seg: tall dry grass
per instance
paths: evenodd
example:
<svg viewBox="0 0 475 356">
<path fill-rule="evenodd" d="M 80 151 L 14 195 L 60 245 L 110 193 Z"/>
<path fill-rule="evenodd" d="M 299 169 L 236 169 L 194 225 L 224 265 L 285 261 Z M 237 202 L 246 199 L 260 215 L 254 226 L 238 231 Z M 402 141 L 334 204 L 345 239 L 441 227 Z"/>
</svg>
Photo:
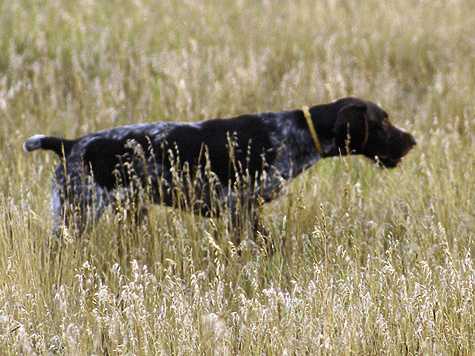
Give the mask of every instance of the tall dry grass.
<svg viewBox="0 0 475 356">
<path fill-rule="evenodd" d="M 0 5 L 0 193 L 0 353 L 6 355 L 29 354 L 110 354 L 203 354 L 464 355 L 475 354 L 474 186 L 475 118 L 475 2 L 468 0 L 379 2 L 315 1 L 116 1 L 3 0 Z M 249 112 L 290 109 L 325 102 L 346 95 L 360 96 L 382 104 L 395 123 L 415 134 L 419 145 L 396 170 L 382 170 L 358 157 L 322 160 L 290 185 L 282 198 L 263 207 L 264 224 L 274 240 L 276 253 L 272 256 L 246 238 L 239 255 L 230 244 L 232 237 L 226 219 L 206 219 L 178 210 L 155 207 L 146 224 L 136 226 L 128 221 L 124 212 L 106 214 L 93 231 L 81 240 L 65 235 L 60 260 L 52 251 L 49 180 L 57 160 L 52 154 L 37 152 L 28 155 L 21 150 L 22 141 L 34 133 L 57 134 L 73 137 L 104 128 L 137 122 L 168 121 L 194 121 Z"/>
</svg>

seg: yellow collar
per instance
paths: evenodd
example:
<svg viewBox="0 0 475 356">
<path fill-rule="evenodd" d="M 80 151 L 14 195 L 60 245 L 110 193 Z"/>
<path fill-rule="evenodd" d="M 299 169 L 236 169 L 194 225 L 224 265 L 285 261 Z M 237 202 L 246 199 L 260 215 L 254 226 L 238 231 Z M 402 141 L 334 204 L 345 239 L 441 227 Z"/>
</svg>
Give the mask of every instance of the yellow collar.
<svg viewBox="0 0 475 356">
<path fill-rule="evenodd" d="M 324 157 L 324 154 L 319 142 L 313 123 L 311 117 L 308 106 L 304 106 L 302 109 L 310 131 L 312 137 L 316 148 L 321 157 Z"/>
</svg>

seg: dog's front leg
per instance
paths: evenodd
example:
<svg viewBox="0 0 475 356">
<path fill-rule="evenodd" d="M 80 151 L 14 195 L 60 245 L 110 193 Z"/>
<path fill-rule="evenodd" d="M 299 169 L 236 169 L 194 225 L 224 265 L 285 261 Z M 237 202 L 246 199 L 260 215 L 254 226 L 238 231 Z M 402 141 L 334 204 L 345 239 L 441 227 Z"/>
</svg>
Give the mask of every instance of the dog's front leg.
<svg viewBox="0 0 475 356">
<path fill-rule="evenodd" d="M 252 236 L 254 241 L 259 244 L 260 248 L 265 248 L 266 254 L 271 257 L 275 251 L 273 239 L 270 236 L 263 223 L 262 204 L 264 203 L 264 199 L 260 196 L 255 199 L 253 204 L 249 210 L 249 216 L 251 217 L 252 225 Z"/>
<path fill-rule="evenodd" d="M 242 237 L 246 229 L 250 228 L 250 234 L 254 242 L 258 243 L 261 247 L 265 246 L 266 253 L 272 256 L 274 249 L 273 244 L 262 222 L 262 209 L 263 198 L 240 194 L 239 199 L 234 196 L 227 199 L 227 204 L 230 214 L 230 227 L 232 231 L 232 242 L 237 249 L 239 247 L 242 241 Z"/>
</svg>

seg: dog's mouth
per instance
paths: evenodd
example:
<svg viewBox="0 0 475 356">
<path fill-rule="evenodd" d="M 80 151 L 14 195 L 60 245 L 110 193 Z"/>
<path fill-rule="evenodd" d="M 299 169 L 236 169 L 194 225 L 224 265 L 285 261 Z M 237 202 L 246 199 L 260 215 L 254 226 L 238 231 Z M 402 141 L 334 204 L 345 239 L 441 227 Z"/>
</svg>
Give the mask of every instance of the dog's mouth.
<svg viewBox="0 0 475 356">
<path fill-rule="evenodd" d="M 392 168 L 396 167 L 401 161 L 403 159 L 400 157 L 395 158 L 388 155 L 378 155 L 374 157 L 376 158 L 375 159 L 378 164 L 379 165 L 383 167 Z"/>
<path fill-rule="evenodd" d="M 406 146 L 406 147 L 400 154 L 395 157 L 389 154 L 377 154 L 374 158 L 374 159 L 378 164 L 379 165 L 383 167 L 392 168 L 396 167 L 402 160 L 403 157 L 413 148 L 416 143 L 416 141 L 412 136 L 408 136 L 410 137 L 410 144 Z"/>
</svg>

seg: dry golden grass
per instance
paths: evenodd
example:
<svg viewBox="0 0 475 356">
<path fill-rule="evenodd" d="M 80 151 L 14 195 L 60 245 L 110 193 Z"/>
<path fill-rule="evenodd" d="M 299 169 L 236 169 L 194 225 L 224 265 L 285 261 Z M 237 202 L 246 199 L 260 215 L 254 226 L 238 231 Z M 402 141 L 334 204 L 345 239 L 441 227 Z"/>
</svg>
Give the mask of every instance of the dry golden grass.
<svg viewBox="0 0 475 356">
<path fill-rule="evenodd" d="M 346 355 L 475 355 L 475 243 L 474 236 L 475 168 L 475 4 L 472 0 L 434 1 L 256 1 L 120 1 L 0 0 L 0 221 L 0 350 L 1 355 L 164 354 L 268 355 L 305 354 Z M 59 134 L 69 138 L 116 125 L 157 121 L 194 121 L 249 112 L 290 109 L 329 101 L 350 94 L 380 103 L 398 124 L 416 135 L 419 144 L 396 170 L 380 170 L 367 160 L 355 157 L 323 160 L 292 183 L 282 198 L 263 207 L 264 222 L 277 247 L 272 258 L 247 238 L 239 257 L 232 248 L 226 218 L 209 220 L 180 211 L 157 206 L 144 226 L 129 224 L 123 214 L 107 214 L 90 234 L 81 240 L 65 237 L 60 261 L 51 251 L 50 179 L 57 159 L 50 153 L 25 154 L 21 148 L 24 139 L 36 133 Z M 122 252 L 118 253 L 117 240 L 120 226 Z"/>
</svg>

